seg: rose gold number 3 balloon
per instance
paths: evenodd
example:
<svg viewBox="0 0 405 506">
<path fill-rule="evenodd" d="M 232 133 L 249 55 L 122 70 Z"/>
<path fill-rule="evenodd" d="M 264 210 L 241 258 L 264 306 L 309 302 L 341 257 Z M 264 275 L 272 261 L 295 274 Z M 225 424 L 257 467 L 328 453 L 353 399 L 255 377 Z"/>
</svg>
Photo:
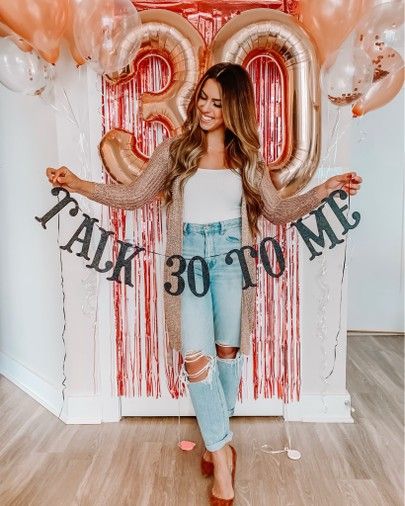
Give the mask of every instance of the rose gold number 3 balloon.
<svg viewBox="0 0 405 506">
<path fill-rule="evenodd" d="M 141 116 L 146 121 L 152 121 L 157 118 L 163 118 L 169 130 L 173 131 L 180 127 L 186 116 L 186 110 L 188 98 L 200 75 L 200 68 L 199 64 L 205 44 L 201 36 L 191 24 L 180 15 L 163 9 L 154 9 L 141 12 L 142 26 L 142 44 L 138 57 L 138 61 L 142 59 L 143 54 L 157 53 L 168 63 L 171 73 L 168 85 L 165 89 L 156 93 L 144 93 L 141 97 Z M 128 183 L 139 175 L 146 161 L 133 151 L 135 140 L 132 134 L 123 130 L 116 129 L 106 133 L 100 144 L 100 154 L 107 170 L 117 182 Z"/>
</svg>

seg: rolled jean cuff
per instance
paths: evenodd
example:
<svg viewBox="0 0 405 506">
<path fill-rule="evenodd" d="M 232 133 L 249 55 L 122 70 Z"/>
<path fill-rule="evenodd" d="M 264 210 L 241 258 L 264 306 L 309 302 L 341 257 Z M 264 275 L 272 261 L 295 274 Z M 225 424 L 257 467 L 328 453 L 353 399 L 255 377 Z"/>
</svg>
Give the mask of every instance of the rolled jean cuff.
<svg viewBox="0 0 405 506">
<path fill-rule="evenodd" d="M 210 444 L 205 444 L 206 449 L 211 452 L 219 450 L 232 440 L 233 436 L 233 432 L 229 430 L 229 433 L 220 441 L 216 443 Z"/>
</svg>

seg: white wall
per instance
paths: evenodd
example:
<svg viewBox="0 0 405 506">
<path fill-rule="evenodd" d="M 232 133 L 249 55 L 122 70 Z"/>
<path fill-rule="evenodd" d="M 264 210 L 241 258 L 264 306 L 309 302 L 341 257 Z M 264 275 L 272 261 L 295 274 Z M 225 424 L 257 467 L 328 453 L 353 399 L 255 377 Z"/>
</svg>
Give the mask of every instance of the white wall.
<svg viewBox="0 0 405 506">
<path fill-rule="evenodd" d="M 57 404 L 62 380 L 63 345 L 60 338 L 63 324 L 61 309 L 60 271 L 57 245 L 55 239 L 55 223 L 50 224 L 46 232 L 33 217 L 48 208 L 51 198 L 48 187 L 44 183 L 44 171 L 47 166 L 58 164 L 58 149 L 54 113 L 37 98 L 15 94 L 0 85 L 0 167 L 1 175 L 0 198 L 1 232 L 0 267 L 0 362 L 9 374 L 28 382 L 27 388 L 32 388 L 35 395 L 39 382 L 50 404 Z"/>
<path fill-rule="evenodd" d="M 95 303 L 97 299 L 97 280 L 94 273 L 84 267 L 86 261 L 58 248 L 57 217 L 49 221 L 45 231 L 34 216 L 41 216 L 58 202 L 57 198 L 51 194 L 51 187 L 45 175 L 46 166 L 68 165 L 80 175 L 92 179 L 90 159 L 92 155 L 86 144 L 94 135 L 100 140 L 101 125 L 96 126 L 92 131 L 89 127 L 89 106 L 98 111 L 100 97 L 88 95 L 86 70 L 79 72 L 65 52 L 56 67 L 57 77 L 54 92 L 44 101 L 37 97 L 28 97 L 13 93 L 0 85 L 0 163 L 2 178 L 0 190 L 0 210 L 2 218 L 2 245 L 0 252 L 1 303 L 0 308 L 0 371 L 53 412 L 59 414 L 62 404 L 63 362 L 66 376 L 64 395 L 67 401 L 61 418 L 79 421 L 99 416 L 97 384 L 95 332 Z M 61 213 L 60 244 L 65 244 L 81 221 L 81 212 L 75 220 L 66 210 Z M 79 198 L 81 208 L 96 217 L 95 210 Z M 64 361 L 63 336 L 66 344 L 66 357 Z M 62 289 L 61 273 L 64 285 Z"/>
<path fill-rule="evenodd" d="M 354 126 L 351 147 L 351 165 L 364 179 L 362 191 L 352 201 L 361 214 L 361 222 L 351 235 L 349 255 L 348 314 L 348 329 L 356 330 L 405 332 L 404 313 L 404 188 L 405 184 L 404 175 L 405 170 L 404 157 L 404 90 L 393 101 L 382 108 L 371 112 L 355 121 L 359 124 Z"/>
</svg>

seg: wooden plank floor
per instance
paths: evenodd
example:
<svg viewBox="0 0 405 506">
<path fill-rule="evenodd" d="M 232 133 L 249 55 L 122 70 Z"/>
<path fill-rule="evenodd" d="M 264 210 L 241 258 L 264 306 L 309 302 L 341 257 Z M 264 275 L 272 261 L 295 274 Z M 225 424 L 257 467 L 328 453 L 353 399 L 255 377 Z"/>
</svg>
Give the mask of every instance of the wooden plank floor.
<svg viewBox="0 0 405 506">
<path fill-rule="evenodd" d="M 73 505 L 94 506 L 149 505 L 204 506 L 211 481 L 200 477 L 199 460 L 202 447 L 195 419 L 190 417 L 181 419 L 182 438 L 199 441 L 193 452 L 182 452 L 176 448 L 176 418 L 124 418 L 120 423 L 74 426 L 66 425 L 5 378 L 0 376 L 0 506 L 58 506 Z M 289 460 L 285 455 L 269 455 L 260 451 L 260 444 L 267 443 L 276 448 L 283 448 L 286 443 L 286 425 L 281 418 L 248 417 L 231 419 L 239 459 L 236 480 L 236 505 L 266 506 L 309 505 L 403 506 L 404 449 L 403 430 L 403 397 L 404 339 L 399 336 L 378 337 L 367 335 L 349 337 L 348 372 L 348 388 L 352 395 L 355 424 L 288 423 L 292 444 L 303 453 L 300 461 Z"/>
</svg>

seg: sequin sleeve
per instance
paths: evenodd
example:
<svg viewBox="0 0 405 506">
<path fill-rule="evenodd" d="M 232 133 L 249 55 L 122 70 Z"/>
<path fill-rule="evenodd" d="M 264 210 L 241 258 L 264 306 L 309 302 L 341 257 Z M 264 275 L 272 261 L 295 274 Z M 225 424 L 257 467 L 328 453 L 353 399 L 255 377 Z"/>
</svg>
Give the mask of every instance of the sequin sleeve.
<svg viewBox="0 0 405 506">
<path fill-rule="evenodd" d="M 262 213 L 264 217 L 274 224 L 285 224 L 296 220 L 302 217 L 320 205 L 322 199 L 326 197 L 325 190 L 321 185 L 316 186 L 310 190 L 302 194 L 284 198 L 280 196 L 271 179 L 269 171 L 266 167 L 261 180 L 260 189 L 263 202 L 263 206 Z"/>
<path fill-rule="evenodd" d="M 169 148 L 173 138 L 165 140 L 156 147 L 144 169 L 140 176 L 129 185 L 119 184 L 92 183 L 91 191 L 85 195 L 92 200 L 112 207 L 126 209 L 134 209 L 139 208 L 152 201 L 163 188 L 164 182 L 169 170 L 170 162 Z"/>
</svg>

